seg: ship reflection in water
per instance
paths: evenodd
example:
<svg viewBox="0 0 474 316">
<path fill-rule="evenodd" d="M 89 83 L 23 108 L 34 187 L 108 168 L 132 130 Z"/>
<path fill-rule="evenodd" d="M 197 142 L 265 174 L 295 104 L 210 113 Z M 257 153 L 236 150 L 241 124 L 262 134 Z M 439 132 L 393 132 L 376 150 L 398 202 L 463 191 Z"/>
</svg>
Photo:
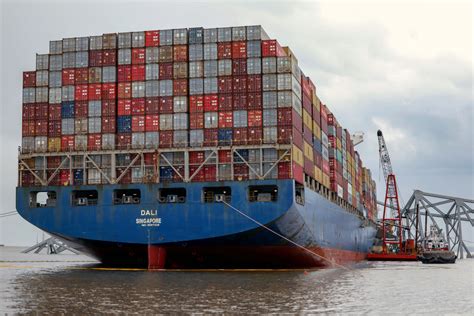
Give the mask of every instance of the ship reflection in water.
<svg viewBox="0 0 474 316">
<path fill-rule="evenodd" d="M 402 306 L 408 307 L 411 313 L 435 313 L 439 314 L 454 313 L 469 314 L 473 309 L 472 292 L 474 260 L 460 260 L 457 264 L 444 266 L 424 265 L 418 262 L 392 263 L 362 263 L 350 271 L 327 269 L 311 271 L 243 272 L 213 271 L 201 272 L 151 272 L 140 270 L 97 270 L 98 266 L 87 263 L 59 262 L 7 262 L 0 258 L 0 313 L 27 313 L 32 312 L 57 314 L 62 313 L 75 314 L 132 313 L 144 314 L 167 313 L 325 313 L 388 314 L 408 312 Z M 439 284 L 443 285 L 442 304 L 434 304 L 433 298 L 439 297 Z M 390 289 L 392 298 L 388 298 L 386 289 Z"/>
</svg>

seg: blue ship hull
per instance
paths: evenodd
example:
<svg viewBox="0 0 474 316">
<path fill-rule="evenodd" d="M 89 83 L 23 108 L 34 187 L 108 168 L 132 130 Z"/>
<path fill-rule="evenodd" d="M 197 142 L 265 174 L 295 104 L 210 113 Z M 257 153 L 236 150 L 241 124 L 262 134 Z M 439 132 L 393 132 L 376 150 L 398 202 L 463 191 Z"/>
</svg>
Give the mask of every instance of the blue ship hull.
<svg viewBox="0 0 474 316">
<path fill-rule="evenodd" d="M 342 263 L 365 259 L 376 232 L 375 226 L 363 218 L 346 210 L 306 187 L 304 206 L 295 202 L 295 185 L 293 180 L 255 180 L 253 181 L 210 182 L 156 184 L 105 185 L 32 187 L 17 187 L 17 209 L 21 216 L 37 227 L 63 240 L 75 249 L 86 253 L 107 264 L 147 266 L 149 245 L 157 246 L 166 250 L 166 268 L 306 268 L 330 265 L 330 262 Z M 292 241 L 316 252 L 319 256 L 304 251 L 245 217 L 223 203 L 204 203 L 202 193 L 203 187 L 224 187 L 230 187 L 232 194 L 229 204 Z M 278 200 L 271 202 L 248 202 L 248 185 L 278 185 Z M 159 188 L 183 188 L 187 191 L 185 203 L 160 203 L 157 198 Z M 140 204 L 114 205 L 113 192 L 117 189 L 140 189 L 141 197 Z M 71 196 L 73 190 L 98 190 L 98 205 L 73 206 Z M 36 207 L 30 205 L 31 192 L 47 190 L 56 191 L 56 206 Z"/>
</svg>

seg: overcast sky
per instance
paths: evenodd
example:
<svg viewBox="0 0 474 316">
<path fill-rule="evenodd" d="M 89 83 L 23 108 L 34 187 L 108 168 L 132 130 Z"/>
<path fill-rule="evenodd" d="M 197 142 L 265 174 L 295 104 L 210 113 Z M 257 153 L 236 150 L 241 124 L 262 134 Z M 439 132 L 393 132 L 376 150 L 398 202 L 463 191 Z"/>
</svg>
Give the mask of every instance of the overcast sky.
<svg viewBox="0 0 474 316">
<path fill-rule="evenodd" d="M 21 142 L 22 71 L 35 70 L 35 53 L 48 53 L 49 40 L 114 32 L 150 30 L 200 26 L 211 27 L 261 24 L 270 36 L 293 50 L 304 73 L 312 78 L 317 87 L 317 94 L 331 109 L 340 123 L 351 131 L 364 131 L 366 136 L 364 143 L 357 147 L 366 166 L 372 169 L 374 179 L 378 182 L 378 199 L 383 200 L 383 176 L 379 170 L 376 130 L 383 129 L 403 198 L 407 200 L 415 187 L 425 191 L 474 198 L 473 171 L 473 136 L 472 51 L 473 9 L 471 1 L 360 1 L 333 1 L 311 2 L 283 1 L 217 1 L 171 2 L 105 1 L 1 1 L 1 55 L 0 214 L 15 208 L 15 189 L 17 178 L 17 147 Z M 18 216 L 0 218 L 0 244 L 31 245 L 41 234 Z"/>
</svg>

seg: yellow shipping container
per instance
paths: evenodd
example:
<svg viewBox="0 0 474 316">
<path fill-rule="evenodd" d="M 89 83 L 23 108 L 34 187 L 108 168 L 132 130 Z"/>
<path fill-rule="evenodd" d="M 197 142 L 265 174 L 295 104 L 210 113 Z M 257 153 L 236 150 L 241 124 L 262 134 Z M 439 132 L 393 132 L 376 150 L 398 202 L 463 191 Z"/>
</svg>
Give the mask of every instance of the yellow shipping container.
<svg viewBox="0 0 474 316">
<path fill-rule="evenodd" d="M 316 121 L 312 121 L 313 125 L 313 134 L 317 139 L 321 140 L 321 129 L 317 122 Z"/>
<path fill-rule="evenodd" d="M 337 149 L 341 150 L 342 152 L 342 144 L 340 139 L 336 138 L 336 145 Z"/>
<path fill-rule="evenodd" d="M 324 182 L 322 180 L 322 171 L 319 167 L 315 166 L 314 165 L 315 171 L 315 179 L 320 183 Z"/>
<path fill-rule="evenodd" d="M 330 179 L 329 175 L 327 175 L 323 173 L 322 174 L 323 180 L 323 184 L 322 182 L 323 186 L 324 186 L 328 189 L 330 189 Z"/>
<path fill-rule="evenodd" d="M 290 161 L 291 157 L 290 154 L 288 154 L 284 156 L 281 160 L 282 161 Z M 278 150 L 278 158 L 283 156 L 286 151 L 287 150 Z"/>
<path fill-rule="evenodd" d="M 317 108 L 318 112 L 320 112 L 320 101 L 318 97 L 314 92 L 313 90 L 312 97 L 312 101 L 313 105 Z"/>
<path fill-rule="evenodd" d="M 310 114 L 303 108 L 303 121 L 307 128 L 312 129 L 312 118 Z"/>
<path fill-rule="evenodd" d="M 59 137 L 56 137 L 52 138 L 48 138 L 48 151 L 51 152 L 57 152 L 61 151 L 61 138 Z"/>
<path fill-rule="evenodd" d="M 305 141 L 304 142 L 304 156 L 308 159 L 312 161 L 314 160 L 313 148 L 310 144 Z"/>
<path fill-rule="evenodd" d="M 293 161 L 296 163 L 301 166 L 304 166 L 304 159 L 302 150 L 297 147 L 294 144 L 293 147 L 292 151 L 293 157 Z"/>
</svg>

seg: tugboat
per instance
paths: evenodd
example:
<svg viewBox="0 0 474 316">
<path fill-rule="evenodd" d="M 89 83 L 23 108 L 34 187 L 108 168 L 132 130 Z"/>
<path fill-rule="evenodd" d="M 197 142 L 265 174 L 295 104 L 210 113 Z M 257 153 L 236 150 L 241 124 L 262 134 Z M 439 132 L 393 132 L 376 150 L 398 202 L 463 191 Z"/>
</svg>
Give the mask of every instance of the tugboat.
<svg viewBox="0 0 474 316">
<path fill-rule="evenodd" d="M 442 230 L 433 225 L 430 228 L 430 234 L 425 237 L 420 248 L 421 250 L 418 255 L 418 260 L 425 264 L 434 264 L 455 263 L 457 257 L 454 252 L 449 250 L 447 241 L 446 243 L 442 231 Z"/>
</svg>

